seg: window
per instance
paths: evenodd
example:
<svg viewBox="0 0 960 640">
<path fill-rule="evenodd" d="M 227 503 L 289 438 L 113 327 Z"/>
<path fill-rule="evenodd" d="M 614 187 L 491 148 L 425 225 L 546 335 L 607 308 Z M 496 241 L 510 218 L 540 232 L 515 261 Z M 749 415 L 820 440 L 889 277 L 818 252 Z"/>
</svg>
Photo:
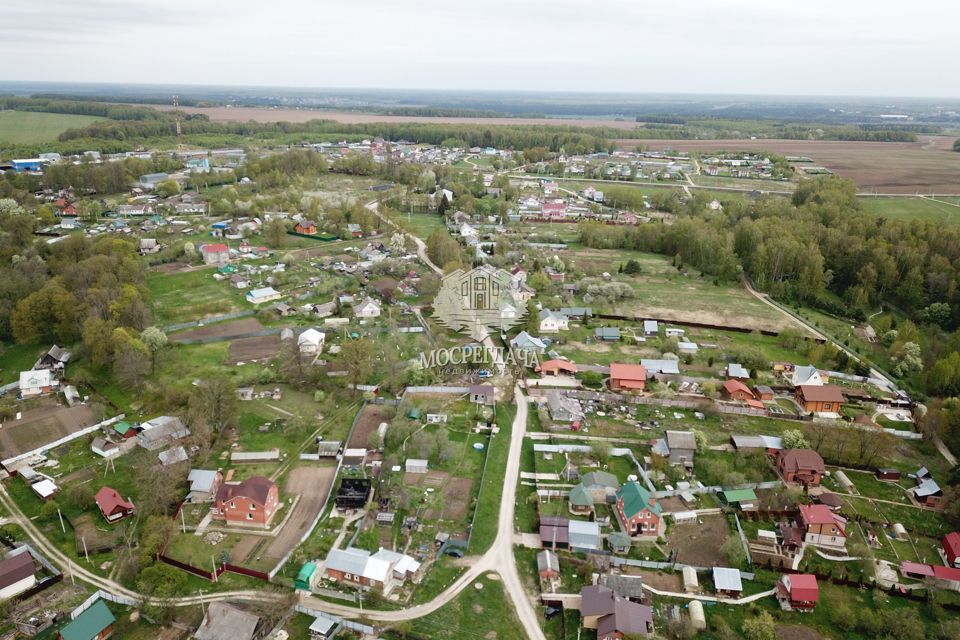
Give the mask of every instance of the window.
<svg viewBox="0 0 960 640">
<path fill-rule="evenodd" d="M 475 290 L 480 291 L 487 291 L 487 283 L 486 279 L 480 276 L 474 277 L 474 286 Z"/>
<path fill-rule="evenodd" d="M 232 509 L 236 508 L 235 506 L 235 502 L 233 501 L 231 501 L 230 504 L 230 508 Z"/>
<path fill-rule="evenodd" d="M 824 409 L 827 410 L 833 409 L 832 408 L 832 404 L 830 403 L 825 403 L 824 405 Z"/>
<path fill-rule="evenodd" d="M 251 511 L 255 511 L 256 509 L 256 505 L 255 503 L 251 503 L 250 508 Z"/>
<path fill-rule="evenodd" d="M 253 514 L 251 513 L 247 513 L 247 516 L 246 516 L 248 520 L 252 520 L 253 518 Z"/>
<path fill-rule="evenodd" d="M 469 294 L 469 282 L 465 280 L 461 284 L 461 295 L 466 296 L 470 295 Z"/>
</svg>

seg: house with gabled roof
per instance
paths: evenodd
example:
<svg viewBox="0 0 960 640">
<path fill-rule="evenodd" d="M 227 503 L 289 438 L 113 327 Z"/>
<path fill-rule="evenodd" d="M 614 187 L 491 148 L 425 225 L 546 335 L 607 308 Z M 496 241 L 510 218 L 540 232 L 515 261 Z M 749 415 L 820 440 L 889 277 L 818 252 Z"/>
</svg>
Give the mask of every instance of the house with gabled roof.
<svg viewBox="0 0 960 640">
<path fill-rule="evenodd" d="M 213 601 L 207 608 L 202 621 L 193 636 L 194 640 L 256 640 L 262 637 L 267 630 L 263 628 L 265 622 L 258 616 L 228 603 Z"/>
<path fill-rule="evenodd" d="M 825 470 L 824 461 L 819 454 L 811 449 L 787 449 L 776 452 L 777 469 L 785 482 L 801 484 L 807 486 L 819 486 L 820 482 Z"/>
<path fill-rule="evenodd" d="M 545 342 L 539 338 L 531 335 L 526 331 L 522 331 L 509 342 L 511 347 L 520 351 L 525 351 L 537 353 L 542 353 L 546 350 L 547 346 Z"/>
<path fill-rule="evenodd" d="M 819 589 L 816 576 L 811 574 L 784 574 L 776 584 L 776 597 L 783 609 L 789 611 L 812 611 L 816 606 L 819 600 Z"/>
<path fill-rule="evenodd" d="M 647 637 L 653 634 L 653 610 L 650 606 L 637 603 L 615 593 L 611 588 L 601 585 L 592 585 L 581 589 L 581 605 L 580 610 L 583 628 L 597 630 L 597 640 L 619 640 L 627 636 L 638 636 Z"/>
<path fill-rule="evenodd" d="M 562 331 L 567 331 L 569 328 L 569 321 L 568 317 L 558 312 L 554 312 L 547 308 L 539 312 L 538 316 L 539 324 L 539 331 L 542 333 L 556 333 Z"/>
<path fill-rule="evenodd" d="M 277 484 L 263 476 L 253 476 L 238 483 L 224 483 L 219 486 L 215 494 L 213 513 L 214 517 L 227 521 L 228 523 L 267 526 L 280 505 Z"/>
<path fill-rule="evenodd" d="M 662 507 L 646 488 L 635 481 L 629 481 L 624 483 L 616 494 L 615 512 L 623 530 L 631 536 L 640 536 L 656 538 L 664 534 L 665 528 Z"/>
<path fill-rule="evenodd" d="M 844 400 L 843 391 L 836 385 L 798 385 L 795 390 L 795 400 L 805 412 L 819 414 L 839 414 Z"/>
<path fill-rule="evenodd" d="M 4 601 L 16 596 L 36 586 L 36 578 L 37 568 L 33 558 L 26 547 L 20 547 L 19 549 L 11 552 L 7 557 L 0 561 L 0 601 Z"/>
<path fill-rule="evenodd" d="M 212 502 L 219 488 L 223 481 L 223 473 L 219 470 L 192 469 L 189 473 L 187 480 L 190 486 L 188 494 L 186 498 L 187 502 L 193 503 Z"/>
<path fill-rule="evenodd" d="M 797 525 L 803 532 L 803 543 L 835 549 L 845 549 L 846 541 L 846 535 L 845 531 L 847 520 L 822 503 L 812 505 L 800 505 Z"/>
<path fill-rule="evenodd" d="M 804 366 L 795 366 L 790 373 L 789 380 L 794 387 L 802 385 L 813 386 L 821 386 L 827 383 L 829 376 L 825 378 L 824 373 L 817 368 L 811 365 Z"/>
<path fill-rule="evenodd" d="M 95 496 L 95 501 L 104 518 L 110 523 L 114 523 L 133 514 L 135 507 L 131 501 L 125 499 L 114 489 L 105 485 L 99 489 Z"/>
<path fill-rule="evenodd" d="M 74 617 L 72 621 L 61 628 L 57 636 L 57 640 L 105 640 L 113 634 L 113 625 L 117 621 L 102 599 L 98 599 L 89 607 Z"/>
<path fill-rule="evenodd" d="M 951 566 L 960 567 L 960 531 L 955 531 L 945 535 L 941 543 L 946 559 L 946 564 Z"/>
<path fill-rule="evenodd" d="M 610 363 L 610 375 L 609 384 L 612 391 L 631 391 L 642 392 L 645 388 L 647 376 L 647 371 L 643 364 Z"/>
<path fill-rule="evenodd" d="M 202 244 L 200 250 L 205 264 L 212 265 L 223 265 L 228 263 L 230 259 L 229 247 L 225 244 L 221 243 Z"/>
</svg>

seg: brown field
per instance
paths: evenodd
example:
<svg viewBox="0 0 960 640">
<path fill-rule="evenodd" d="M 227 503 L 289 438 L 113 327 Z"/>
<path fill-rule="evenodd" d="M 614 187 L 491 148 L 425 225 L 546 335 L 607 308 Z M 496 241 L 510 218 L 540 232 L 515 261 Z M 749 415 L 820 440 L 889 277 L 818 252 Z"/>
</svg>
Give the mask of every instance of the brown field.
<svg viewBox="0 0 960 640">
<path fill-rule="evenodd" d="M 258 337 L 244 338 L 235 340 L 230 343 L 227 364 L 236 364 L 242 362 L 248 362 L 270 358 L 279 351 L 280 341 L 278 334 Z"/>
<path fill-rule="evenodd" d="M 84 544 L 88 553 L 98 553 L 108 551 L 114 548 L 120 543 L 121 535 L 121 530 L 118 525 L 110 525 L 99 517 L 89 513 L 85 513 L 69 522 L 74 531 L 75 548 L 78 555 L 84 554 Z"/>
<path fill-rule="evenodd" d="M 226 338 L 258 331 L 264 329 L 263 325 L 255 318 L 246 318 L 237 320 L 200 327 L 175 334 L 170 338 L 174 342 L 182 340 L 193 340 L 215 338 Z"/>
<path fill-rule="evenodd" d="M 701 517 L 703 524 L 699 525 L 694 524 L 678 525 L 672 528 L 667 548 L 677 551 L 676 561 L 681 563 L 704 567 L 727 566 L 727 561 L 720 549 L 726 540 L 729 532 L 727 522 L 723 516 Z"/>
<path fill-rule="evenodd" d="M 0 431 L 0 460 L 4 460 L 30 451 L 88 427 L 95 423 L 93 413 L 88 406 L 80 405 L 71 408 L 59 405 L 53 400 L 49 400 L 43 406 L 22 412 L 21 420 L 6 421 Z"/>
<path fill-rule="evenodd" d="M 246 122 L 252 120 L 258 122 L 286 122 L 301 123 L 319 119 L 336 121 L 347 124 L 386 123 L 433 123 L 456 124 L 511 125 L 562 125 L 584 127 L 593 127 L 602 126 L 627 130 L 638 127 L 638 123 L 627 120 L 608 120 L 569 118 L 548 118 L 446 117 L 386 115 L 382 114 L 316 109 L 297 109 L 242 107 L 180 107 L 183 112 L 206 114 L 212 122 Z M 172 110 L 172 106 L 151 105 L 160 110 Z"/>
<path fill-rule="evenodd" d="M 631 149 L 643 144 L 652 149 L 669 149 L 677 151 L 764 151 L 793 156 L 808 156 L 814 160 L 814 164 L 826 167 L 839 175 L 853 179 L 862 191 L 882 193 L 960 193 L 960 153 L 952 152 L 953 136 L 919 136 L 917 142 L 901 143 L 784 140 L 780 139 L 738 140 L 646 140 L 620 139 L 615 141 L 620 148 Z"/>
<path fill-rule="evenodd" d="M 357 421 L 347 446 L 349 448 L 367 448 L 372 449 L 377 447 L 377 430 L 382 422 L 390 422 L 391 419 L 385 414 L 385 406 L 368 404 L 363 409 Z"/>
<path fill-rule="evenodd" d="M 281 530 L 264 549 L 262 554 L 247 564 L 261 570 L 270 570 L 287 552 L 298 544 L 324 506 L 326 498 L 335 478 L 336 470 L 335 466 L 302 466 L 292 469 L 284 482 L 283 494 L 300 496 L 291 514 Z M 280 512 L 275 517 L 287 517 L 285 513 Z"/>
</svg>

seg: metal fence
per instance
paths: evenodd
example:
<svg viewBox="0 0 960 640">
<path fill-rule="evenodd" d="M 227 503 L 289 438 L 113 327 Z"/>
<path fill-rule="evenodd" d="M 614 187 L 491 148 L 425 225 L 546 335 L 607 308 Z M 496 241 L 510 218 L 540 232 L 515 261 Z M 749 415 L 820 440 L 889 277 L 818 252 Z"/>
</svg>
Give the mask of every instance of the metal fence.
<svg viewBox="0 0 960 640">
<path fill-rule="evenodd" d="M 307 607 L 301 604 L 297 604 L 293 606 L 295 611 L 317 618 L 323 618 L 334 621 L 344 627 L 368 636 L 376 634 L 373 627 L 335 616 L 325 612 Z"/>
<path fill-rule="evenodd" d="M 165 333 L 170 333 L 198 326 L 202 324 L 204 325 L 218 322 L 252 316 L 257 312 L 250 310 L 243 310 L 209 317 L 193 321 L 169 325 L 162 328 Z"/>
</svg>

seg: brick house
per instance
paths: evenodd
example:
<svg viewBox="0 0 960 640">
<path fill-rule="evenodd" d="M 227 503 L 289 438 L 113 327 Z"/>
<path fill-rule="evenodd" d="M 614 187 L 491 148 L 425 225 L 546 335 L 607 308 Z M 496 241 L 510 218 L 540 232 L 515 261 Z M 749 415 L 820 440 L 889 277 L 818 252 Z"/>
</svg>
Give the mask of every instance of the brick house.
<svg viewBox="0 0 960 640">
<path fill-rule="evenodd" d="M 204 244 L 201 248 L 201 252 L 205 264 L 213 264 L 220 265 L 227 264 L 230 258 L 229 253 L 229 248 L 226 244 L 218 243 L 212 244 Z"/>
<path fill-rule="evenodd" d="M 631 481 L 623 484 L 616 495 L 615 511 L 622 529 L 632 536 L 658 537 L 664 534 L 665 526 L 663 518 L 662 507 L 642 485 L 635 481 Z"/>
<path fill-rule="evenodd" d="M 795 401 L 808 413 L 839 413 L 843 403 L 843 395 L 841 389 L 834 385 L 799 385 L 795 391 Z"/>
<path fill-rule="evenodd" d="M 799 505 L 800 512 L 796 523 L 803 532 L 803 543 L 835 549 L 845 549 L 846 541 L 845 527 L 847 520 L 835 512 L 825 505 L 816 504 L 812 505 Z"/>
<path fill-rule="evenodd" d="M 946 535 L 943 539 L 941 544 L 945 553 L 948 565 L 956 567 L 960 567 L 960 531 L 954 531 Z"/>
<path fill-rule="evenodd" d="M 302 220 L 296 224 L 295 229 L 297 233 L 308 235 L 313 235 L 317 233 L 317 226 L 315 222 L 310 220 Z"/>
<path fill-rule="evenodd" d="M 266 526 L 270 521 L 279 506 L 278 490 L 276 484 L 267 478 L 260 476 L 255 476 L 236 484 L 221 484 L 217 490 L 215 498 L 213 511 L 214 517 L 225 520 L 229 523 L 256 524 Z"/>
<path fill-rule="evenodd" d="M 809 486 L 819 486 L 823 474 L 825 469 L 822 457 L 812 449 L 788 449 L 777 452 L 777 469 L 785 482 L 801 484 Z"/>
</svg>

